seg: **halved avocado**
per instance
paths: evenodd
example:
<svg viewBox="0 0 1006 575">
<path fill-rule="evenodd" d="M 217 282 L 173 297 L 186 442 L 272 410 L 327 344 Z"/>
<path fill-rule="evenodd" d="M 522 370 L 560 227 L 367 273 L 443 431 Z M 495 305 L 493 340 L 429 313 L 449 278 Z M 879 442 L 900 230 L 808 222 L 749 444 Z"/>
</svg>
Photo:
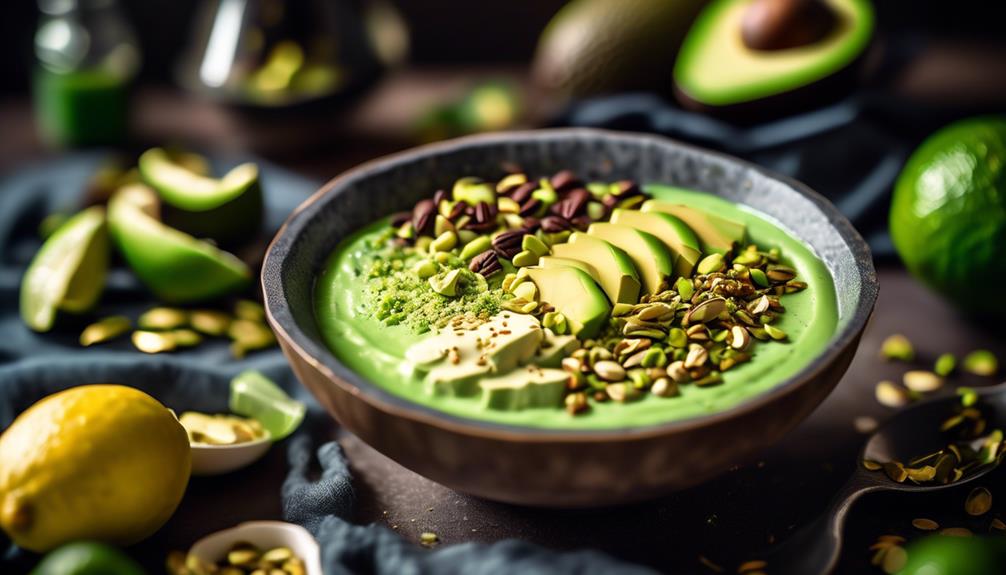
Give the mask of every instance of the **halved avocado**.
<svg viewBox="0 0 1006 575">
<path fill-rule="evenodd" d="M 574 267 L 580 269 L 592 277 L 595 281 L 599 282 L 599 277 L 597 269 L 592 265 L 583 261 L 566 257 L 552 256 L 543 256 L 539 259 L 538 266 L 550 268 L 559 267 Z"/>
<path fill-rule="evenodd" d="M 651 234 L 628 226 L 609 223 L 592 223 L 587 231 L 587 235 L 602 239 L 623 250 L 631 259 L 640 276 L 643 292 L 651 294 L 658 293 L 669 286 L 674 277 L 673 255 L 659 239 Z"/>
<path fill-rule="evenodd" d="M 210 238 L 222 244 L 234 244 L 253 239 L 259 232 L 263 215 L 263 202 L 258 169 L 252 162 L 238 165 L 218 180 L 191 169 L 191 163 L 172 155 L 160 148 L 153 148 L 140 156 L 138 166 L 143 181 L 157 192 L 163 201 L 162 216 L 165 224 L 201 238 Z"/>
<path fill-rule="evenodd" d="M 714 0 L 699 15 L 682 44 L 674 68 L 675 91 L 684 106 L 742 119 L 752 108 L 763 115 L 785 112 L 840 93 L 837 89 L 844 72 L 852 70 L 868 46 L 874 27 L 873 7 L 868 0 L 805 0 L 801 2 L 774 2 L 775 6 L 755 14 L 763 0 Z M 771 36 L 774 42 L 756 42 L 751 38 Z M 759 33 L 751 34 L 752 27 L 773 28 Z M 778 6 L 785 6 L 791 13 L 779 14 Z M 807 31 L 823 27 L 816 34 Z"/>
<path fill-rule="evenodd" d="M 638 301 L 641 284 L 638 274 L 630 256 L 623 250 L 604 240 L 579 232 L 574 232 L 567 243 L 557 244 L 552 247 L 552 253 L 558 257 L 581 261 L 593 267 L 595 272 L 592 276 L 604 291 L 612 303 L 627 303 L 634 304 Z"/>
<path fill-rule="evenodd" d="M 623 224 L 651 234 L 660 239 L 674 254 L 675 271 L 678 276 L 685 277 L 690 277 L 694 267 L 701 257 L 700 243 L 695 233 L 680 219 L 670 214 L 655 212 L 642 212 L 638 210 L 614 209 L 609 222 L 616 224 Z"/>
<path fill-rule="evenodd" d="M 718 252 L 723 253 L 731 250 L 737 244 L 743 242 L 746 234 L 746 224 L 725 218 L 706 211 L 664 200 L 648 200 L 641 206 L 641 211 L 645 213 L 665 213 L 676 217 L 683 221 L 697 236 L 704 252 Z"/>
<path fill-rule="evenodd" d="M 606 296 L 594 280 L 582 270 L 572 267 L 545 268 L 534 266 L 522 269 L 538 288 L 540 300 L 549 304 L 565 316 L 572 333 L 581 339 L 595 337 L 607 319 L 611 309 Z"/>
<path fill-rule="evenodd" d="M 166 225 L 158 219 L 159 203 L 155 192 L 143 184 L 135 184 L 123 188 L 112 197 L 108 206 L 108 221 L 112 238 L 137 277 L 162 301 L 173 303 L 186 303 L 207 300 L 237 292 L 247 287 L 251 279 L 251 273 L 247 265 L 235 256 L 212 245 Z"/>
</svg>

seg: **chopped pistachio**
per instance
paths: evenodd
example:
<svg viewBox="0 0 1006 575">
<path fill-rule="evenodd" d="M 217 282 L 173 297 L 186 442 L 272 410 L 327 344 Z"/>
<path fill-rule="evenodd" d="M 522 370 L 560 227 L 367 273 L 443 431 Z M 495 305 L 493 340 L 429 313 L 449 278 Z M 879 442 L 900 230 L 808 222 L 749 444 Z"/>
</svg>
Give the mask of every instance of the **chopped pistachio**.
<svg viewBox="0 0 1006 575">
<path fill-rule="evenodd" d="M 454 225 L 445 217 L 443 215 L 437 214 L 435 218 L 434 234 L 437 238 L 449 231 L 456 231 Z"/>
<path fill-rule="evenodd" d="M 527 281 L 521 283 L 514 288 L 512 293 L 516 298 L 523 299 L 527 301 L 538 301 L 538 295 L 539 295 L 537 287 L 533 282 Z"/>
<path fill-rule="evenodd" d="M 954 354 L 950 353 L 944 353 L 939 356 L 935 362 L 934 367 L 934 372 L 941 377 L 947 377 L 953 372 L 956 366 L 956 358 Z"/>
<path fill-rule="evenodd" d="M 441 252 L 447 252 L 453 249 L 457 244 L 458 239 L 457 235 L 454 231 L 448 230 L 438 235 L 435 240 L 431 243 L 430 248 L 432 251 Z"/>
<path fill-rule="evenodd" d="M 134 346 L 139 350 L 145 353 L 154 354 L 173 350 L 177 347 L 173 336 L 169 333 L 140 330 L 133 332 L 131 340 Z"/>
<path fill-rule="evenodd" d="M 683 277 L 679 277 L 675 283 L 675 288 L 682 299 L 686 301 L 691 299 L 694 289 L 694 287 L 690 279 Z"/>
<path fill-rule="evenodd" d="M 427 280 L 433 290 L 442 295 L 450 297 L 455 297 L 458 293 L 458 284 L 460 280 L 460 270 L 454 269 L 444 273 L 432 276 Z"/>
<path fill-rule="evenodd" d="M 487 236 L 478 236 L 473 240 L 465 244 L 460 253 L 459 257 L 466 262 L 487 250 L 491 249 L 491 239 Z"/>
<path fill-rule="evenodd" d="M 137 323 L 138 327 L 145 330 L 168 330 L 178 328 L 186 325 L 188 321 L 188 314 L 183 310 L 174 308 L 160 307 L 150 308 L 138 318 Z"/>
<path fill-rule="evenodd" d="M 894 408 L 901 407 L 907 404 L 909 400 L 908 393 L 902 388 L 890 381 L 885 380 L 878 383 L 875 389 L 875 396 L 878 402 L 885 406 Z"/>
<path fill-rule="evenodd" d="M 913 345 L 907 337 L 901 334 L 894 334 L 887 337 L 883 342 L 881 346 L 881 354 L 885 359 L 909 362 L 914 360 L 915 354 Z"/>
<path fill-rule="evenodd" d="M 724 256 L 719 253 L 713 253 L 700 260 L 696 267 L 696 273 L 703 275 L 709 274 L 721 270 L 724 265 Z"/>
<path fill-rule="evenodd" d="M 764 272 L 760 269 L 756 268 L 749 269 L 750 276 L 753 282 L 758 286 L 763 288 L 767 288 L 770 284 L 768 279 Z"/>
<path fill-rule="evenodd" d="M 529 250 L 523 250 L 513 257 L 512 262 L 515 267 L 524 267 L 534 265 L 538 262 L 539 257 L 533 252 Z"/>
<path fill-rule="evenodd" d="M 435 275 L 438 270 L 438 265 L 433 261 L 428 259 L 424 259 L 419 261 L 413 266 L 413 270 L 420 279 L 426 279 Z"/>
<path fill-rule="evenodd" d="M 994 376 L 998 370 L 998 360 L 993 352 L 986 350 L 975 350 L 964 357 L 962 365 L 964 370 L 970 373 L 981 376 Z"/>
<path fill-rule="evenodd" d="M 944 382 L 942 378 L 932 372 L 921 370 L 912 370 L 907 372 L 903 376 L 903 384 L 910 390 L 922 393 L 932 392 L 942 387 Z"/>
<path fill-rule="evenodd" d="M 549 254 L 549 248 L 543 242 L 533 235 L 528 234 L 523 236 L 521 246 L 522 250 L 532 252 L 535 256 L 540 257 L 545 256 Z"/>
<path fill-rule="evenodd" d="M 111 340 L 124 334 L 130 329 L 132 324 L 128 317 L 119 315 L 107 317 L 100 320 L 87 326 L 82 332 L 79 339 L 81 345 L 85 347 Z"/>
</svg>

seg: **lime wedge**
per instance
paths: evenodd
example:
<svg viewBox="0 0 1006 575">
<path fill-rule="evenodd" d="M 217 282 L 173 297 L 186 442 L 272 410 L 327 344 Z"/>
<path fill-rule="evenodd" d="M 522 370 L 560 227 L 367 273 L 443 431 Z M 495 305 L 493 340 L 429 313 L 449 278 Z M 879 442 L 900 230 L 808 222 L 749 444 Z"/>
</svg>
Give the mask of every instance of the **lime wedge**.
<svg viewBox="0 0 1006 575">
<path fill-rule="evenodd" d="M 78 313 L 90 310 L 97 302 L 103 289 L 109 258 L 109 241 L 104 208 L 95 206 L 76 214 L 59 227 L 46 241 L 31 262 L 21 282 L 20 295 L 20 313 L 24 322 L 33 330 L 43 332 L 51 329 L 58 311 Z"/>
<path fill-rule="evenodd" d="M 285 391 L 257 370 L 249 370 L 239 374 L 231 381 L 230 410 L 236 414 L 257 419 L 270 434 L 273 440 L 277 441 L 286 437 L 296 430 L 304 418 L 306 408 L 304 404 L 290 398 Z"/>
</svg>

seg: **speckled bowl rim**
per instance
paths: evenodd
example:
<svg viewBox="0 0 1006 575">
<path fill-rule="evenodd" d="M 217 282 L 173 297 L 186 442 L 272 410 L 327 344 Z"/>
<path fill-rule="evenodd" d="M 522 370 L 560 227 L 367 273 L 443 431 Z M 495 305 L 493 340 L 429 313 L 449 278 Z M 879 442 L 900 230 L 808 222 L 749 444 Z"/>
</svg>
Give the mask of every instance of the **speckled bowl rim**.
<svg viewBox="0 0 1006 575">
<path fill-rule="evenodd" d="M 301 359 L 356 398 L 387 414 L 408 419 L 461 434 L 512 441 L 545 442 L 588 442 L 642 439 L 694 429 L 725 421 L 764 407 L 810 382 L 838 360 L 844 351 L 857 341 L 872 313 L 878 294 L 879 286 L 869 246 L 847 218 L 827 199 L 798 181 L 729 155 L 655 135 L 588 128 L 557 128 L 528 131 L 498 132 L 464 137 L 421 146 L 368 161 L 342 173 L 325 184 L 290 215 L 268 247 L 263 261 L 261 279 L 267 317 L 278 337 Z M 453 415 L 400 397 L 371 382 L 343 364 L 323 343 L 316 342 L 299 327 L 290 310 L 282 280 L 283 265 L 298 236 L 316 214 L 312 210 L 324 196 L 338 193 L 350 183 L 367 178 L 377 172 L 396 169 L 400 163 L 453 152 L 472 145 L 506 145 L 516 139 L 529 142 L 558 138 L 612 138 L 673 145 L 700 155 L 712 156 L 759 173 L 764 177 L 782 182 L 809 200 L 820 210 L 851 252 L 860 280 L 858 301 L 845 325 L 830 339 L 826 348 L 797 373 L 769 389 L 722 411 L 666 422 L 637 426 L 596 429 L 555 429 L 501 423 Z"/>
</svg>

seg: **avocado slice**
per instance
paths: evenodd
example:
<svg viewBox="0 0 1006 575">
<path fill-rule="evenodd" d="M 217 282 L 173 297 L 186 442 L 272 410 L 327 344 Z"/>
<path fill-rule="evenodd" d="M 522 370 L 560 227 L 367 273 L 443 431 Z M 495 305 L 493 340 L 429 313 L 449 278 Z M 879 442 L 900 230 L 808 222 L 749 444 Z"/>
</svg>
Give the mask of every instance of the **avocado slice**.
<svg viewBox="0 0 1006 575">
<path fill-rule="evenodd" d="M 592 277 L 595 281 L 600 282 L 597 269 L 592 265 L 586 262 L 580 260 L 567 257 L 551 256 L 543 256 L 539 258 L 538 266 L 552 268 L 557 267 L 575 267 L 582 270 Z"/>
<path fill-rule="evenodd" d="M 673 71 L 676 93 L 686 107 L 731 116 L 747 114 L 753 109 L 769 109 L 773 112 L 790 112 L 801 104 L 813 103 L 814 99 L 806 96 L 834 97 L 836 83 L 853 70 L 868 46 L 874 29 L 873 7 L 868 0 L 817 0 L 829 14 L 828 28 L 822 34 L 806 38 L 802 45 L 782 44 L 767 50 L 765 46 L 751 47 L 748 32 L 748 11 L 756 8 L 751 0 L 714 0 L 699 15 L 681 46 Z M 811 27 L 809 22 L 790 23 L 790 29 L 803 32 Z M 793 6 L 810 3 L 792 2 Z"/>
<path fill-rule="evenodd" d="M 533 266 L 522 269 L 535 284 L 539 291 L 541 301 L 548 303 L 564 315 L 571 329 L 572 334 L 582 339 L 593 337 L 598 333 L 608 317 L 611 309 L 606 296 L 599 286 L 586 272 L 574 267 L 564 267 L 548 268 Z"/>
<path fill-rule="evenodd" d="M 611 303 L 629 303 L 634 304 L 638 301 L 641 284 L 638 274 L 631 258 L 625 251 L 606 241 L 580 232 L 574 232 L 566 243 L 553 245 L 552 253 L 559 257 L 581 261 L 595 268 L 595 274 L 591 274 L 604 291 Z"/>
<path fill-rule="evenodd" d="M 715 252 L 724 253 L 730 251 L 735 245 L 743 242 L 746 234 L 746 224 L 728 219 L 718 215 L 691 207 L 664 200 L 648 200 L 640 207 L 643 213 L 665 213 L 677 217 L 690 227 L 699 239 L 704 252 Z"/>
<path fill-rule="evenodd" d="M 669 286 L 674 274 L 673 255 L 663 243 L 655 236 L 646 232 L 624 225 L 608 223 L 592 223 L 587 231 L 587 235 L 602 239 L 623 250 L 629 255 L 641 278 L 643 292 L 651 294 L 658 293 Z"/>
<path fill-rule="evenodd" d="M 161 148 L 153 148 L 140 155 L 138 168 L 143 181 L 157 192 L 163 201 L 162 219 L 168 225 L 195 236 L 213 239 L 222 244 L 240 243 L 256 236 L 261 226 L 263 214 L 263 201 L 257 165 L 245 163 L 235 167 L 221 178 L 212 178 L 192 169 L 191 162 L 185 163 Z"/>
<path fill-rule="evenodd" d="M 506 374 L 481 380 L 478 385 L 482 390 L 481 404 L 484 409 L 505 410 L 520 410 L 528 408 L 553 408 L 561 406 L 569 374 L 560 369 L 539 367 L 535 365 L 528 365 L 514 370 Z"/>
<path fill-rule="evenodd" d="M 675 273 L 681 277 L 690 277 L 694 267 L 701 257 L 700 242 L 694 232 L 679 218 L 670 214 L 658 212 L 642 212 L 637 210 L 615 209 L 610 218 L 610 223 L 626 225 L 654 235 L 662 241 L 674 254 Z"/>
<path fill-rule="evenodd" d="M 247 287 L 251 279 L 251 271 L 241 260 L 231 254 L 162 223 L 158 218 L 158 199 L 154 191 L 143 184 L 134 184 L 120 189 L 111 199 L 108 206 L 108 224 L 114 242 L 138 278 L 161 300 L 170 303 L 186 303 L 207 300 L 237 292 Z"/>
</svg>

